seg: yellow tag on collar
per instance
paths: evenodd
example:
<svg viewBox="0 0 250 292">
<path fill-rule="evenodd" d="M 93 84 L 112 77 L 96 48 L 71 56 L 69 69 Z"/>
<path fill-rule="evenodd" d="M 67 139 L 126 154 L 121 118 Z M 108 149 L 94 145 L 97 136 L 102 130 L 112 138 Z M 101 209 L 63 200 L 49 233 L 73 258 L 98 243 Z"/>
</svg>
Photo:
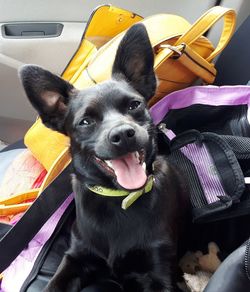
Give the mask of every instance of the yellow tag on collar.
<svg viewBox="0 0 250 292">
<path fill-rule="evenodd" d="M 151 191 L 153 187 L 154 179 L 153 175 L 149 176 L 147 183 L 143 189 L 138 190 L 134 192 L 129 193 L 129 195 L 124 199 L 123 199 L 121 208 L 125 210 L 129 207 L 142 195 Z"/>
<path fill-rule="evenodd" d="M 127 198 L 123 199 L 121 207 L 125 210 L 130 206 L 142 195 L 151 191 L 153 187 L 154 179 L 153 175 L 150 175 L 145 186 L 143 188 L 133 192 L 131 192 L 124 190 L 116 190 L 107 188 L 100 186 L 88 186 L 88 189 L 97 194 L 104 196 L 112 197 L 116 197 L 127 196 L 125 197 Z"/>
</svg>

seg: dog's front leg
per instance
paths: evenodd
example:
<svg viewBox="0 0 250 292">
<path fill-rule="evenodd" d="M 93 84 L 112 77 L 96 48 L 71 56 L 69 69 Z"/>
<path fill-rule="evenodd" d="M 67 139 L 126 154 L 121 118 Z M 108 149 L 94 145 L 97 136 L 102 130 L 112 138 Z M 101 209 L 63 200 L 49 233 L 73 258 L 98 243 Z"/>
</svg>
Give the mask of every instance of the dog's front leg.
<svg viewBox="0 0 250 292">
<path fill-rule="evenodd" d="M 101 279 L 105 278 L 109 276 L 110 272 L 109 268 L 105 260 L 90 252 L 85 252 L 87 253 L 82 254 L 77 257 L 67 254 L 64 257 L 55 274 L 43 292 L 79 292 L 83 288 L 92 283 L 96 281 L 96 279 Z"/>
<path fill-rule="evenodd" d="M 176 291 L 173 276 L 174 272 L 174 256 L 172 248 L 165 244 L 154 247 L 132 249 L 130 250 L 123 256 L 120 256 L 115 259 L 113 267 L 115 272 L 123 286 L 125 292 L 172 292 Z"/>
<path fill-rule="evenodd" d="M 69 256 L 65 255 L 56 272 L 46 287 L 44 291 L 45 292 L 74 291 L 79 291 L 80 289 L 81 283 L 79 275 L 79 269 L 77 268 L 78 264 Z"/>
</svg>

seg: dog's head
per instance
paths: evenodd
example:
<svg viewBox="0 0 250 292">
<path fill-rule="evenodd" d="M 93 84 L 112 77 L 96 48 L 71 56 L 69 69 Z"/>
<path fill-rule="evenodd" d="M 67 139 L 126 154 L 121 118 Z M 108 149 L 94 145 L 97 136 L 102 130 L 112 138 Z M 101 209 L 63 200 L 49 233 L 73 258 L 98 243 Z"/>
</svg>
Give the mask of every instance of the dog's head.
<svg viewBox="0 0 250 292">
<path fill-rule="evenodd" d="M 147 101 L 154 95 L 156 87 L 156 80 L 153 68 L 154 57 L 150 42 L 145 27 L 141 24 L 137 24 L 127 31 L 118 48 L 112 70 L 112 79 L 83 90 L 78 90 L 61 78 L 39 67 L 28 65 L 23 67 L 20 71 L 20 76 L 28 98 L 39 114 L 44 124 L 53 129 L 69 136 L 71 140 L 71 152 L 76 173 L 83 176 L 86 183 L 92 184 L 113 185 L 131 190 L 141 188 L 145 183 L 155 155 L 154 127 L 147 106 Z"/>
</svg>

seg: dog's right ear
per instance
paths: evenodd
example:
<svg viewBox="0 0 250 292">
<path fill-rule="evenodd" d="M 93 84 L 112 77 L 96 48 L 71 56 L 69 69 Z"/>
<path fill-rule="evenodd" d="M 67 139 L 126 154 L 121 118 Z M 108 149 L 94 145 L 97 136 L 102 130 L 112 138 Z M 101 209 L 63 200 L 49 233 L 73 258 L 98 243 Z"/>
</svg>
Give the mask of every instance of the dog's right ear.
<svg viewBox="0 0 250 292">
<path fill-rule="evenodd" d="M 20 68 L 19 73 L 20 78 L 27 96 L 33 106 L 38 112 L 44 124 L 48 127 L 60 132 L 65 133 L 64 126 L 64 122 L 67 110 L 67 106 L 70 100 L 73 96 L 76 89 L 69 83 L 58 76 L 40 67 L 32 65 L 25 65 Z"/>
</svg>

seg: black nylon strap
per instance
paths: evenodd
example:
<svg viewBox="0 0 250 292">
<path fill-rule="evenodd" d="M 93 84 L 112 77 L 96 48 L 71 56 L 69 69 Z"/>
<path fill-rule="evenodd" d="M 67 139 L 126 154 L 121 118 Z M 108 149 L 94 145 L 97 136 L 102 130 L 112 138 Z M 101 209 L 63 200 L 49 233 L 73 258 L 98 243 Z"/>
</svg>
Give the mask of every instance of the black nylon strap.
<svg viewBox="0 0 250 292">
<path fill-rule="evenodd" d="M 40 195 L 17 223 L 16 225 L 12 227 L 0 241 L 0 272 L 4 271 L 28 244 L 37 233 L 44 224 L 50 217 L 60 206 L 65 200 L 72 192 L 70 173 L 70 164 L 63 171 Z"/>
</svg>

